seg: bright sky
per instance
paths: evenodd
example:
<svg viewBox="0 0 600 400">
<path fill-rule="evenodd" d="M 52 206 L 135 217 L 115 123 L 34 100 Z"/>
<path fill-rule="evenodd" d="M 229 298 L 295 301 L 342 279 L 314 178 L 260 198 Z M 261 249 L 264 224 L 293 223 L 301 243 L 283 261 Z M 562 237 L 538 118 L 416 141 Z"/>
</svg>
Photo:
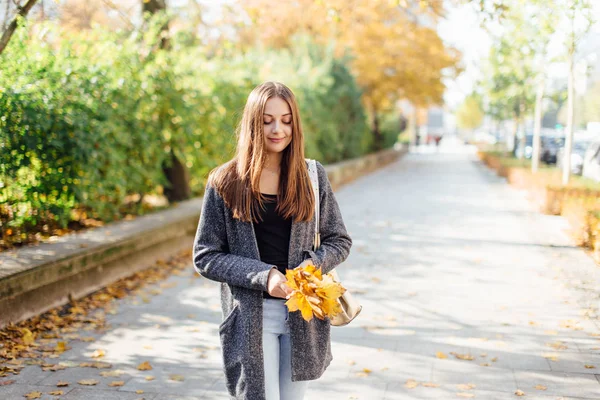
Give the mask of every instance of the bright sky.
<svg viewBox="0 0 600 400">
<path fill-rule="evenodd" d="M 447 44 L 460 50 L 463 55 L 463 64 L 465 71 L 458 79 L 446 81 L 447 89 L 444 98 L 450 110 L 458 106 L 462 101 L 472 90 L 477 79 L 481 77 L 480 69 L 489 52 L 492 43 L 488 34 L 480 27 L 476 12 L 472 7 L 466 5 L 458 6 L 447 6 L 448 12 L 447 19 L 441 22 L 438 27 L 438 33 Z M 600 33 L 600 23 L 596 23 L 591 29 L 586 38 L 581 44 L 579 53 L 575 59 L 581 62 L 584 58 L 596 71 L 590 71 L 591 79 L 600 79 Z M 556 63 L 548 68 L 548 75 L 550 79 L 566 80 L 568 71 L 565 63 Z M 558 39 L 551 43 L 549 51 L 551 57 L 558 57 L 564 50 L 562 39 Z M 585 73 L 581 73 L 576 85 L 579 92 L 584 91 L 587 83 Z M 600 1 L 593 0 L 595 21 L 600 21 Z M 580 70 L 585 67 L 580 64 Z"/>
<path fill-rule="evenodd" d="M 481 59 L 487 56 L 491 43 L 489 36 L 480 26 L 478 17 L 474 9 L 469 6 L 463 6 L 459 7 L 450 7 L 446 19 L 441 21 L 438 27 L 438 33 L 447 45 L 456 48 L 461 52 L 463 57 L 462 64 L 464 71 L 458 78 L 446 81 L 447 90 L 444 97 L 447 105 L 451 110 L 460 104 L 466 95 L 468 95 L 473 89 L 474 84 L 480 76 Z"/>
</svg>

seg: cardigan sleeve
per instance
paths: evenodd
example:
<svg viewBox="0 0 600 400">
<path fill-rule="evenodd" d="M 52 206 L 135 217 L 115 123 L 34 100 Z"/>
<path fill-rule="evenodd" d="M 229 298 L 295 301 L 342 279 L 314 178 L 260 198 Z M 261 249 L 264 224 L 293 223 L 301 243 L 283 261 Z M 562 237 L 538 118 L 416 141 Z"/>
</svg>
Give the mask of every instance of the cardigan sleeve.
<svg viewBox="0 0 600 400">
<path fill-rule="evenodd" d="M 199 274 L 208 279 L 250 289 L 266 291 L 269 272 L 274 266 L 252 258 L 230 254 L 227 239 L 225 215 L 225 203 L 214 187 L 207 185 L 204 196 L 202 209 L 193 247 L 193 256 L 194 268 Z"/>
<path fill-rule="evenodd" d="M 307 258 L 311 258 L 315 266 L 320 267 L 323 273 L 328 273 L 344 261 L 348 257 L 352 243 L 352 239 L 348 234 L 336 199 L 326 172 L 322 164 L 317 161 L 317 169 L 319 178 L 320 204 L 320 228 L 319 228 L 321 243 L 319 249 L 306 251 Z"/>
</svg>

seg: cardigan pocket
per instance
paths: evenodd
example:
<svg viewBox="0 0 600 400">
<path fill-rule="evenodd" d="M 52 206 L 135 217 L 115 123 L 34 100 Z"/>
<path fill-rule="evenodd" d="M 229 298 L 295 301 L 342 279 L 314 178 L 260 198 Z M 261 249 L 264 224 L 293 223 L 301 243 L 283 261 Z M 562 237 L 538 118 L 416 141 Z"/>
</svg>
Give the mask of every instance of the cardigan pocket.
<svg viewBox="0 0 600 400">
<path fill-rule="evenodd" d="M 244 343 L 244 339 L 241 334 L 242 330 L 240 324 L 241 320 L 239 317 L 240 309 L 239 304 L 236 304 L 231 311 L 219 326 L 219 333 L 223 358 L 223 363 L 227 389 L 232 396 L 235 396 L 236 390 L 236 383 L 240 380 L 242 372 L 242 364 Z"/>
</svg>

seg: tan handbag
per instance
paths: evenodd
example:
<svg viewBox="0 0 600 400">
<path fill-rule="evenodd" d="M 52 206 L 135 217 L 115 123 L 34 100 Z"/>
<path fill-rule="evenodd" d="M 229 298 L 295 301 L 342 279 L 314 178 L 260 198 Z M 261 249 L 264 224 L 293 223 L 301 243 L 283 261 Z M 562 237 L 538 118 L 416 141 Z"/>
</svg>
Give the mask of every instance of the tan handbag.
<svg viewBox="0 0 600 400">
<path fill-rule="evenodd" d="M 362 307 L 352 296 L 347 289 L 344 294 L 337 300 L 341 307 L 342 312 L 329 320 L 332 326 L 343 326 L 349 324 L 361 312 Z M 320 212 L 320 202 L 318 176 L 317 168 L 315 160 L 306 159 L 308 160 L 308 170 L 315 197 L 315 232 L 313 248 L 315 252 L 320 246 L 319 220 Z M 340 282 L 339 277 L 335 269 L 330 272 L 330 274 L 335 281 Z"/>
</svg>

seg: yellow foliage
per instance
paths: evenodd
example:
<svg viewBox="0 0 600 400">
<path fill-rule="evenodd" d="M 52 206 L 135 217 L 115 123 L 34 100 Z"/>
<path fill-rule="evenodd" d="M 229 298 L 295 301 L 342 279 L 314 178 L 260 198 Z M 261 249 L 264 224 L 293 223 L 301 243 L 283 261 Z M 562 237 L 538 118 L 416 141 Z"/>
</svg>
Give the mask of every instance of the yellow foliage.
<svg viewBox="0 0 600 400">
<path fill-rule="evenodd" d="M 321 268 L 317 269 L 314 265 L 308 265 L 305 267 L 286 271 L 287 285 L 294 290 L 291 296 L 286 303 L 290 312 L 300 311 L 303 318 L 307 321 L 311 321 L 314 315 L 320 319 L 324 319 L 325 317 L 332 318 L 341 311 L 341 306 L 336 300 L 342 296 L 346 289 L 329 275 L 322 275 Z"/>
<path fill-rule="evenodd" d="M 436 22 L 443 13 L 443 0 L 424 1 L 418 0 L 302 0 L 291 2 L 274 2 L 267 0 L 248 0 L 241 3 L 253 22 L 243 36 L 251 43 L 260 42 L 277 48 L 289 46 L 291 36 L 297 32 L 308 32 L 318 42 L 335 41 L 337 54 L 342 55 L 349 50 L 352 56 L 352 67 L 364 92 L 363 99 L 370 113 L 377 113 L 393 107 L 396 100 L 403 98 L 409 100 L 419 107 L 441 102 L 445 87 L 442 81 L 443 70 L 459 71 L 457 65 L 460 55 L 455 49 L 447 48 L 435 30 Z"/>
</svg>

